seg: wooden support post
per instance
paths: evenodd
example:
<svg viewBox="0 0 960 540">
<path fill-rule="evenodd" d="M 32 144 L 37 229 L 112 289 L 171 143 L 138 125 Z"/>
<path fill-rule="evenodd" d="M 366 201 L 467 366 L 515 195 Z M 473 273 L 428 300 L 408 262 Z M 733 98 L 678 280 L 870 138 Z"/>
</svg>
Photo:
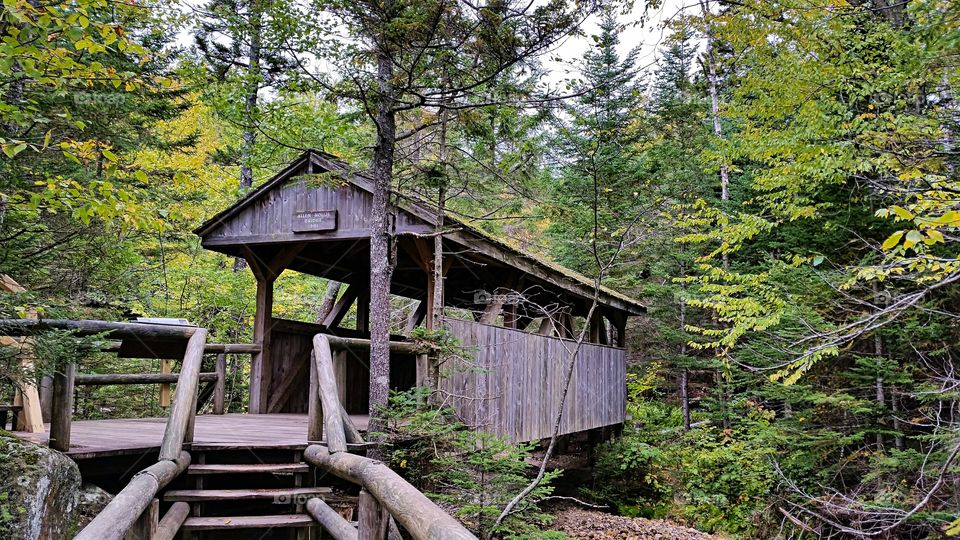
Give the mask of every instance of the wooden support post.
<svg viewBox="0 0 960 540">
<path fill-rule="evenodd" d="M 517 329 L 518 327 L 519 316 L 517 303 L 512 303 L 505 306 L 503 312 L 503 317 L 504 327 L 512 329 Z"/>
<path fill-rule="evenodd" d="M 159 392 L 159 404 L 163 407 L 169 407 L 171 398 L 170 385 L 166 383 L 160 385 Z M 160 374 L 171 374 L 171 369 L 170 360 L 166 359 L 160 359 Z"/>
<path fill-rule="evenodd" d="M 340 406 L 334 376 L 331 350 L 326 336 L 318 333 L 313 339 L 317 377 L 317 384 L 320 391 L 323 410 L 328 412 L 324 416 L 327 445 L 330 452 L 334 454 L 347 451 L 343 421 L 341 415 L 336 413 Z"/>
<path fill-rule="evenodd" d="M 308 417 L 307 438 L 308 442 L 318 442 L 322 440 L 323 434 L 323 410 L 318 381 L 318 373 L 315 355 L 315 351 L 311 351 L 309 360 L 310 364 L 310 368 L 308 398 Z"/>
<path fill-rule="evenodd" d="M 40 395 L 41 411 L 42 421 L 49 423 L 51 420 L 51 416 L 53 400 L 52 390 L 53 392 L 53 377 L 49 375 L 44 375 L 41 379 L 39 390 Z"/>
<path fill-rule="evenodd" d="M 370 332 L 370 291 L 369 286 L 365 286 L 358 291 L 358 295 L 356 303 L 356 331 L 366 334 Z"/>
<path fill-rule="evenodd" d="M 200 369 L 207 333 L 205 329 L 199 327 L 188 342 L 163 438 L 159 455 L 159 460 L 173 460 L 180 456 L 184 443 L 193 441 L 192 419 L 196 416 L 196 403 Z"/>
<path fill-rule="evenodd" d="M 216 356 L 215 372 L 217 376 L 214 391 L 214 400 L 213 409 L 214 414 L 220 415 L 225 413 L 226 370 L 226 356 L 223 352 Z"/>
<path fill-rule="evenodd" d="M 155 540 L 159 519 L 159 501 L 155 497 L 144 510 L 124 536 L 124 540 Z"/>
<path fill-rule="evenodd" d="M 266 413 L 269 394 L 271 368 L 270 355 L 272 307 L 273 301 L 273 280 L 257 277 L 256 306 L 253 328 L 253 342 L 260 346 L 261 350 L 253 355 L 251 361 L 249 395 L 249 412 L 255 414 Z"/>
<path fill-rule="evenodd" d="M 64 366 L 59 372 L 55 373 L 53 381 L 53 402 L 51 414 L 51 425 L 48 445 L 55 450 L 64 452 L 68 451 L 70 446 L 70 436 L 74 397 L 74 381 L 76 366 L 71 363 Z"/>
<path fill-rule="evenodd" d="M 158 525 L 156 533 L 156 540 L 173 540 L 189 515 L 190 507 L 188 503 L 184 502 L 176 502 L 171 506 Z"/>
<path fill-rule="evenodd" d="M 306 507 L 307 513 L 325 529 L 334 540 L 358 540 L 358 531 L 356 528 L 322 500 L 318 498 L 312 498 L 307 502 Z"/>
<path fill-rule="evenodd" d="M 591 320 L 589 322 L 590 326 L 589 330 L 590 340 L 591 343 L 602 344 L 607 345 L 607 334 L 603 316 L 599 308 L 595 308 L 593 312 Z"/>
<path fill-rule="evenodd" d="M 625 347 L 625 340 L 626 336 L 625 332 L 627 319 L 626 315 L 622 312 L 616 311 L 611 311 L 610 315 L 610 319 L 616 331 L 616 338 L 615 345 L 622 348 Z"/>
<path fill-rule="evenodd" d="M 489 304 L 485 308 L 479 322 L 482 324 L 492 325 L 496 323 L 497 319 L 501 313 L 504 304 L 503 299 L 503 295 L 496 293 L 497 289 L 495 289 Z"/>
<path fill-rule="evenodd" d="M 405 334 L 409 336 L 419 324 L 425 320 L 429 305 L 427 300 L 421 300 L 415 310 L 408 319 L 405 328 Z"/>
<path fill-rule="evenodd" d="M 553 318 L 548 314 L 541 319 L 540 325 L 537 333 L 543 335 L 548 336 L 552 336 L 556 335 L 555 322 Z"/>
<path fill-rule="evenodd" d="M 32 345 L 26 338 L 15 339 L 7 336 L 0 336 L 0 345 L 18 347 L 21 360 L 21 365 L 26 378 L 18 381 L 18 386 L 14 400 L 14 405 L 22 406 L 21 410 L 14 418 L 14 427 L 19 430 L 34 433 L 42 433 L 44 429 L 40 398 L 35 379 L 33 377 L 34 359 Z M 6 274 L 0 274 L 0 292 L 13 293 L 17 294 L 26 292 L 26 289 Z M 25 317 L 30 320 L 38 320 L 37 310 L 30 309 Z"/>
<path fill-rule="evenodd" d="M 383 505 L 365 489 L 361 489 L 359 496 L 358 507 L 358 540 L 385 540 L 386 536 L 389 519 L 389 514 Z"/>
</svg>

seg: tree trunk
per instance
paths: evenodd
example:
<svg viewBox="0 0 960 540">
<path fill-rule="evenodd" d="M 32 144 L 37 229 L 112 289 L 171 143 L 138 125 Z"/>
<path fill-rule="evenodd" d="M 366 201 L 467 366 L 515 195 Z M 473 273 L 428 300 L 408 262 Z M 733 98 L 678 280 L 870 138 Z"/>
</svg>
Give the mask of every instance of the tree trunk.
<svg viewBox="0 0 960 540">
<path fill-rule="evenodd" d="M 685 365 L 681 370 L 679 382 L 679 391 L 683 417 L 684 431 L 689 431 L 691 422 L 689 392 L 689 370 Z M 680 331 L 684 331 L 686 323 L 686 302 L 681 299 L 680 306 Z M 682 361 L 686 362 L 687 345 L 685 341 L 681 341 L 680 352 Z"/>
<path fill-rule="evenodd" d="M 250 23 L 250 44 L 246 74 L 246 95 L 244 99 L 244 123 L 242 135 L 241 157 L 239 187 L 243 194 L 252 187 L 253 179 L 252 162 L 256 137 L 255 128 L 258 93 L 260 85 L 260 67 L 261 45 L 262 17 L 259 7 L 258 2 L 254 0 L 251 4 Z M 241 271 L 247 266 L 246 261 L 238 256 L 234 261 L 234 271 Z"/>
<path fill-rule="evenodd" d="M 369 407 L 370 421 L 368 432 L 372 434 L 383 432 L 385 426 L 380 418 L 380 409 L 388 404 L 390 365 L 389 335 L 390 315 L 390 288 L 393 266 L 391 258 L 391 222 L 389 212 L 389 199 L 392 182 L 395 149 L 396 121 L 393 105 L 393 84 L 394 70 L 390 51 L 384 49 L 387 45 L 385 40 L 380 42 L 377 52 L 377 86 L 376 117 L 377 139 L 373 154 L 372 171 L 374 186 L 370 240 L 370 331 L 371 349 L 370 354 Z M 393 3 L 388 1 L 383 6 L 389 18 Z M 375 449 L 372 458 L 379 459 L 380 449 Z M 375 440 L 379 438 L 375 435 L 369 438 Z"/>
<path fill-rule="evenodd" d="M 250 37 L 249 62 L 246 71 L 246 94 L 244 102 L 244 124 L 242 136 L 240 183 L 240 191 L 245 191 L 252 187 L 253 181 L 252 162 L 256 137 L 255 128 L 258 99 L 258 93 L 260 85 L 260 66 L 262 31 L 262 15 L 259 4 L 256 0 L 251 3 L 250 26 Z"/>
<path fill-rule="evenodd" d="M 342 284 L 338 281 L 329 281 L 323 298 L 316 312 L 315 319 L 318 324 L 323 324 L 323 322 L 332 311 L 341 288 Z"/>
</svg>

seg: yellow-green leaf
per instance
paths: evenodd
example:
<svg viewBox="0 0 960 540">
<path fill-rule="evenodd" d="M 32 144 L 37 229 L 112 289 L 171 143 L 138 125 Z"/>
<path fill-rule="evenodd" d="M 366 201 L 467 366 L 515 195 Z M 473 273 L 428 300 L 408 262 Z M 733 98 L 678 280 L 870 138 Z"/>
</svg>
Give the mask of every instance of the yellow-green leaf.
<svg viewBox="0 0 960 540">
<path fill-rule="evenodd" d="M 908 210 L 900 206 L 894 205 L 892 209 L 896 215 L 902 219 L 906 220 L 910 220 L 914 218 L 914 214 Z"/>
<path fill-rule="evenodd" d="M 923 237 L 919 231 L 915 230 L 910 230 L 906 235 L 904 242 L 904 248 L 908 249 L 912 247 L 923 240 Z"/>
<path fill-rule="evenodd" d="M 897 231 L 887 238 L 882 245 L 882 249 L 887 250 L 891 249 L 899 243 L 904 234 L 904 231 Z"/>
</svg>

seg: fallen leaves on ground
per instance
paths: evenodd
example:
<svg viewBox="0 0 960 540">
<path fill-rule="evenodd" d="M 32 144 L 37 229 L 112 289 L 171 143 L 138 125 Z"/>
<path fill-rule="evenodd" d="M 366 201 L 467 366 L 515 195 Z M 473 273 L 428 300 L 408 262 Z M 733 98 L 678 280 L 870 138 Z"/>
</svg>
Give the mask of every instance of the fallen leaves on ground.
<svg viewBox="0 0 960 540">
<path fill-rule="evenodd" d="M 631 518 L 609 514 L 601 511 L 585 509 L 573 506 L 565 506 L 556 509 L 556 521 L 552 524 L 551 529 L 562 531 L 573 538 L 591 540 L 625 539 L 634 540 L 723 540 L 720 537 L 662 520 L 652 520 L 641 518 Z"/>
</svg>

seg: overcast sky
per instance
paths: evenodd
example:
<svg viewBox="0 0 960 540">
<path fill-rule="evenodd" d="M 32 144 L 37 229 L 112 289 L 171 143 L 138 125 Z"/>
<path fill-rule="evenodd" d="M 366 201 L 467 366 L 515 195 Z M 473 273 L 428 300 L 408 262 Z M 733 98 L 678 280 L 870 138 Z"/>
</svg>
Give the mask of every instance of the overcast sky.
<svg viewBox="0 0 960 540">
<path fill-rule="evenodd" d="M 695 0 L 664 0 L 662 6 L 647 12 L 646 22 L 642 26 L 635 24 L 642 19 L 646 5 L 645 0 L 637 0 L 632 13 L 618 17 L 620 22 L 628 26 L 621 36 L 621 56 L 634 48 L 639 48 L 638 67 L 643 71 L 655 64 L 659 47 L 669 35 L 669 29 L 664 28 L 665 23 L 677 17 L 682 10 L 694 8 L 698 5 Z M 565 73 L 570 61 L 581 58 L 590 45 L 589 36 L 598 32 L 598 16 L 588 19 L 583 27 L 585 35 L 572 37 L 565 40 L 555 49 L 553 56 L 560 56 L 565 62 L 558 63 L 545 58 L 543 63 L 551 72 L 550 78 L 555 81 L 561 81 L 567 77 Z"/>
<path fill-rule="evenodd" d="M 669 30 L 664 28 L 665 23 L 677 17 L 683 10 L 696 8 L 698 0 L 662 0 L 662 6 L 647 11 L 645 24 L 636 24 L 643 18 L 647 0 L 635 0 L 635 5 L 631 13 L 619 16 L 620 22 L 627 26 L 621 37 L 620 54 L 626 54 L 631 48 L 639 48 L 638 66 L 642 72 L 655 65 L 659 48 L 669 34 Z M 591 43 L 589 36 L 598 33 L 598 15 L 587 20 L 582 27 L 583 35 L 566 38 L 541 60 L 548 71 L 547 80 L 551 86 L 559 84 L 571 76 L 570 70 L 572 63 L 581 58 Z M 178 34 L 177 42 L 180 46 L 193 47 L 192 28 L 186 28 Z M 182 11 L 189 13 L 205 4 L 207 0 L 180 0 Z M 552 57 L 560 57 L 562 61 L 553 61 Z"/>
</svg>

